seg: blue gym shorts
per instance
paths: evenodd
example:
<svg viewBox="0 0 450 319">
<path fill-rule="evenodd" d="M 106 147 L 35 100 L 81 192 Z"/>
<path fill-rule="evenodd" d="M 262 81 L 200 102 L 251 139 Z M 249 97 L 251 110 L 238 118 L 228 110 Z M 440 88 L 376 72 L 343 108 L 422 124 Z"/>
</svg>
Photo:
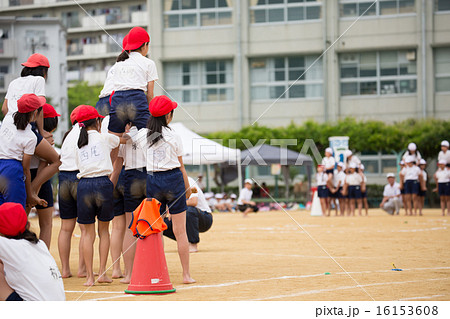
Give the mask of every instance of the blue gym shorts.
<svg viewBox="0 0 450 319">
<path fill-rule="evenodd" d="M 352 186 L 348 186 L 348 198 L 351 199 L 360 199 L 362 198 L 362 194 L 361 189 L 359 185 L 354 185 Z"/>
<path fill-rule="evenodd" d="M 154 198 L 161 202 L 160 213 L 161 215 L 165 213 L 168 208 L 169 213 L 175 215 L 184 212 L 187 208 L 185 192 L 185 187 L 182 173 L 179 167 L 171 170 L 158 172 L 149 172 L 147 175 L 147 198 Z"/>
<path fill-rule="evenodd" d="M 23 167 L 21 162 L 17 160 L 13 159 L 0 159 L 0 205 L 6 202 L 12 202 L 21 204 L 25 208 L 26 204 L 26 200 L 25 177 L 23 171 Z"/>
<path fill-rule="evenodd" d="M 438 190 L 439 196 L 450 196 L 450 182 L 446 182 L 448 183 L 438 183 Z"/>
<path fill-rule="evenodd" d="M 125 169 L 123 167 L 119 176 L 118 181 L 115 188 L 114 189 L 113 195 L 114 201 L 114 216 L 119 216 L 124 215 L 125 211 L 124 206 L 125 202 L 124 195 L 124 186 L 125 188 L 124 181 L 124 173 Z"/>
<path fill-rule="evenodd" d="M 150 115 L 148 108 L 147 96 L 143 90 L 128 90 L 126 91 L 116 91 L 111 99 L 111 105 L 109 126 L 108 127 L 109 131 L 116 133 L 122 133 L 125 131 L 125 127 L 128 123 L 132 123 L 139 130 L 146 127 L 148 119 Z"/>
<path fill-rule="evenodd" d="M 321 198 L 328 198 L 330 194 L 329 195 L 329 191 L 326 185 L 319 185 L 317 189 L 318 193 L 318 197 Z"/>
<path fill-rule="evenodd" d="M 95 107 L 97 111 L 98 111 L 100 115 L 105 116 L 109 115 L 111 106 L 110 103 L 110 95 L 108 95 L 108 96 L 100 98 Z"/>
<path fill-rule="evenodd" d="M 420 189 L 419 181 L 417 180 L 407 180 L 404 182 L 404 186 L 405 194 L 418 194 Z"/>
<path fill-rule="evenodd" d="M 125 212 L 133 212 L 147 196 L 146 190 L 147 176 L 146 168 L 125 170 L 124 177 L 124 204 Z"/>
<path fill-rule="evenodd" d="M 59 171 L 59 186 L 58 199 L 60 215 L 60 219 L 72 219 L 77 218 L 77 188 L 79 180 L 77 178 L 77 174 L 80 172 L 78 171 Z"/>
<path fill-rule="evenodd" d="M 52 207 L 54 206 L 53 191 L 51 182 L 51 178 L 50 180 L 48 180 L 42 184 L 41 188 L 38 194 L 38 197 L 47 201 L 48 205 L 47 207 L 46 207 L 39 205 L 35 205 L 36 209 L 43 209 L 47 208 Z M 31 179 L 32 182 L 35 179 L 38 169 L 30 169 Z"/>
<path fill-rule="evenodd" d="M 95 216 L 100 221 L 106 222 L 110 221 L 114 218 L 114 214 L 113 207 L 114 209 L 113 194 L 114 188 L 112 183 L 107 176 L 99 176 L 101 177 L 85 178 L 81 178 L 78 184 L 77 191 L 77 205 L 78 215 L 77 222 L 80 224 L 90 224 L 95 223 Z"/>
</svg>

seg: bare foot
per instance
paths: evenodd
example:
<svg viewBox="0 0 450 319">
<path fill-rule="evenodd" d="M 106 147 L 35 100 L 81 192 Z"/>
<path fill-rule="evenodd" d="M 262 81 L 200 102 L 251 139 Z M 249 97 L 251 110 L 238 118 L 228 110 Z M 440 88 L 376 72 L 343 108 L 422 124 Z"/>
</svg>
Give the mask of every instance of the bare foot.
<svg viewBox="0 0 450 319">
<path fill-rule="evenodd" d="M 90 278 L 92 279 L 89 279 L 82 285 L 87 286 L 94 286 L 94 278 Z"/>
<path fill-rule="evenodd" d="M 112 283 L 112 279 L 110 279 L 105 273 L 104 275 L 100 276 L 97 281 L 99 283 Z"/>
<path fill-rule="evenodd" d="M 193 278 L 189 277 L 185 278 L 183 280 L 184 285 L 185 284 L 192 284 L 196 282 Z"/>
<path fill-rule="evenodd" d="M 71 278 L 72 276 L 71 272 L 70 271 L 68 272 L 63 272 L 61 276 L 63 278 Z"/>
<path fill-rule="evenodd" d="M 189 247 L 189 252 L 192 253 L 198 252 L 197 244 L 191 244 L 190 242 Z"/>
<path fill-rule="evenodd" d="M 124 278 L 124 275 L 120 272 L 117 273 L 113 271 L 112 278 L 113 279 L 117 279 Z"/>
<path fill-rule="evenodd" d="M 77 277 L 80 278 L 86 278 L 86 276 L 87 276 L 85 271 L 83 272 L 78 272 Z M 98 276 L 98 272 L 94 272 L 93 276 L 94 274 L 94 276 Z"/>
<path fill-rule="evenodd" d="M 125 277 L 119 281 L 121 282 L 119 283 L 126 284 L 130 284 L 131 280 L 131 277 Z"/>
</svg>

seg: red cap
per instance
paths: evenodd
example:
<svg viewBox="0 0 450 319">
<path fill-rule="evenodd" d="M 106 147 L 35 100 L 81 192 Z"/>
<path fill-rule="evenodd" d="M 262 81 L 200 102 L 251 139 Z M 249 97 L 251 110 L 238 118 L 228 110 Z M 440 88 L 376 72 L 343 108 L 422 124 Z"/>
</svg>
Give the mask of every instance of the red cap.
<svg viewBox="0 0 450 319">
<path fill-rule="evenodd" d="M 150 114 L 154 117 L 158 117 L 163 116 L 167 114 L 177 107 L 177 103 L 172 101 L 171 99 L 164 95 L 160 95 L 162 96 L 157 96 L 152 99 L 149 105 L 149 110 Z"/>
<path fill-rule="evenodd" d="M 43 117 L 46 118 L 52 118 L 61 116 L 61 115 L 57 113 L 53 106 L 47 103 L 46 102 L 43 106 Z"/>
<path fill-rule="evenodd" d="M 45 101 L 34 94 L 25 94 L 17 101 L 18 111 L 18 112 L 23 113 L 28 113 L 33 111 L 37 109 L 45 104 Z"/>
<path fill-rule="evenodd" d="M 128 42 L 128 38 L 129 34 L 126 34 L 123 39 L 122 44 L 122 52 L 126 51 L 125 50 L 125 46 L 126 47 Z"/>
<path fill-rule="evenodd" d="M 124 47 L 125 50 L 133 50 L 137 49 L 143 45 L 145 43 L 150 42 L 150 37 L 146 30 L 144 28 L 140 27 L 133 27 L 128 34 L 127 42 L 125 46 Z"/>
<path fill-rule="evenodd" d="M 80 106 L 76 106 L 78 107 L 75 107 L 72 111 L 70 115 L 70 120 L 73 126 L 74 122 L 75 124 L 76 119 L 79 109 Z"/>
<path fill-rule="evenodd" d="M 35 67 L 41 66 L 48 67 L 49 69 L 50 65 L 48 60 L 44 55 L 37 53 L 35 53 L 31 55 L 26 62 L 22 63 L 22 66 L 34 68 Z"/>
<path fill-rule="evenodd" d="M 14 237 L 24 232 L 26 228 L 27 222 L 27 216 L 25 211 L 22 205 L 17 203 L 8 202 L 0 205 L 0 233 L 7 236 Z"/>
<path fill-rule="evenodd" d="M 76 119 L 78 123 L 97 118 L 104 118 L 104 116 L 100 115 L 96 109 L 92 106 L 88 105 L 81 105 L 77 107 L 78 109 L 76 116 Z"/>
</svg>

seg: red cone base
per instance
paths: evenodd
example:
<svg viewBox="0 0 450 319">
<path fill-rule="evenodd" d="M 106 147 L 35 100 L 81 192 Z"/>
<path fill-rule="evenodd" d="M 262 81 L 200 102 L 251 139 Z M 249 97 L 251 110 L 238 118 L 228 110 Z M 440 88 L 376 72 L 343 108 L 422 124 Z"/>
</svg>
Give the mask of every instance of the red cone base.
<svg viewBox="0 0 450 319">
<path fill-rule="evenodd" d="M 171 284 L 169 276 L 160 232 L 150 235 L 144 239 L 138 240 L 136 248 L 131 281 L 125 293 L 134 294 L 162 294 L 171 293 L 176 291 Z"/>
</svg>

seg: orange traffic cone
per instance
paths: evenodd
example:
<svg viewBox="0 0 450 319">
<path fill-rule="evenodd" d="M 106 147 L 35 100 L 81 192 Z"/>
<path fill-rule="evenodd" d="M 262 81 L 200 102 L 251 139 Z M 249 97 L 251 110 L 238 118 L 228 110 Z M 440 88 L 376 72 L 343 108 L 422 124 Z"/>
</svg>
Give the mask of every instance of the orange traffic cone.
<svg viewBox="0 0 450 319">
<path fill-rule="evenodd" d="M 176 290 L 171 284 L 169 276 L 160 233 L 153 233 L 143 239 L 138 240 L 136 248 L 136 252 L 134 262 L 131 281 L 125 293 L 134 294 L 163 294 L 175 292 Z"/>
</svg>

